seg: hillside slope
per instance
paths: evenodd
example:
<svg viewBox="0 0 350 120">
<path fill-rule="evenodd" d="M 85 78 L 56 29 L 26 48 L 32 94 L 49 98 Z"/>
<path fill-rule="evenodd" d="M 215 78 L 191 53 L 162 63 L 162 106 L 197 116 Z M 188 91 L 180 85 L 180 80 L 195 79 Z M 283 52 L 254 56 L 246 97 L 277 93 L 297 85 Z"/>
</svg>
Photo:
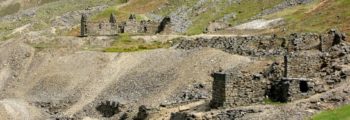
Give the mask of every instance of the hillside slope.
<svg viewBox="0 0 350 120">
<path fill-rule="evenodd" d="M 47 113 L 63 113 L 64 116 L 74 116 L 78 117 L 88 116 L 95 118 L 99 116 L 98 112 L 94 109 L 101 103 L 107 100 L 117 101 L 131 107 L 128 109 L 135 110 L 139 105 L 156 106 L 165 101 L 172 99 L 171 96 L 180 92 L 193 83 L 200 83 L 209 85 L 211 81 L 210 72 L 221 68 L 225 69 L 249 62 L 249 58 L 229 54 L 218 50 L 208 49 L 193 51 L 188 51 L 168 49 L 164 49 L 131 53 L 107 53 L 83 51 L 79 52 L 61 52 L 65 49 L 49 49 L 42 51 L 37 51 L 18 40 L 14 41 L 8 41 L 0 46 L 0 65 L 0 88 L 2 91 L 0 94 L 0 99 L 20 100 L 29 105 L 28 108 L 35 108 L 36 113 L 31 113 L 31 110 L 23 110 L 17 114 L 37 114 L 46 111 L 46 114 L 40 114 L 39 117 L 48 117 Z M 53 104 L 48 107 L 44 104 Z"/>
<path fill-rule="evenodd" d="M 135 115 L 141 105 L 157 108 L 165 104 L 192 102 L 199 99 L 205 99 L 199 102 L 206 105 L 203 101 L 210 100 L 213 80 L 211 73 L 234 68 L 240 65 L 249 65 L 253 71 L 262 66 L 266 67 L 284 56 L 249 56 L 250 52 L 242 54 L 246 56 L 231 54 L 218 49 L 201 47 L 189 50 L 178 49 L 174 46 L 170 48 L 155 47 L 150 50 L 138 49 L 145 48 L 144 44 L 154 41 L 158 43 L 175 43 L 181 39 L 198 40 L 212 39 L 209 41 L 199 42 L 195 44 L 212 43 L 219 48 L 236 49 L 231 46 L 237 45 L 238 50 L 250 49 L 254 52 L 280 54 L 284 51 L 263 50 L 274 46 L 269 45 L 273 43 L 280 48 L 286 44 L 285 38 L 264 41 L 264 38 L 275 38 L 275 35 L 265 36 L 249 36 L 262 33 L 273 34 L 288 34 L 296 32 L 324 32 L 332 28 L 337 28 L 350 34 L 350 4 L 349 0 L 127 0 L 6 0 L 0 2 L 0 116 L 6 119 L 64 119 L 69 118 L 84 119 L 118 119 L 122 113 L 127 113 L 130 117 Z M 149 20 L 159 22 L 166 16 L 170 16 L 173 34 L 158 35 L 132 34 L 124 34 L 117 36 L 99 36 L 79 37 L 80 18 L 83 13 L 87 14 L 90 20 L 94 21 L 108 20 L 111 13 L 115 13 L 119 21 L 127 20 L 130 14 L 136 14 L 137 20 Z M 300 107 L 299 104 L 310 105 L 301 103 L 304 100 L 294 102 L 281 106 L 266 105 L 256 106 L 264 111 L 252 116 L 248 115 L 246 119 L 261 119 L 261 114 L 267 114 L 266 118 L 277 117 L 281 119 L 291 115 L 290 119 L 297 119 L 302 111 L 302 116 L 311 116 L 315 111 L 305 112 L 309 106 Z M 259 31 L 247 30 L 243 37 L 242 43 L 222 44 L 216 41 L 226 37 L 236 37 L 238 33 L 231 28 L 256 19 L 279 20 L 283 21 L 281 25 Z M 108 101 L 114 101 L 120 103 L 121 113 L 110 118 L 103 117 L 97 108 Z M 137 46 L 135 52 L 103 52 L 106 48 L 120 46 L 127 48 L 127 46 Z M 334 48 L 338 54 L 350 59 L 347 54 L 348 48 L 340 49 Z M 348 83 L 333 91 L 347 93 L 343 96 L 348 96 L 350 90 L 345 87 Z M 250 78 L 261 77 L 261 72 L 255 71 L 244 77 Z M 334 33 L 333 37 L 340 41 L 342 34 Z M 201 114 L 212 115 L 212 111 L 205 110 Z M 209 26 L 214 26 L 214 32 L 208 32 Z M 307 44 L 309 41 L 299 41 L 295 44 L 303 43 Z M 181 111 L 180 108 L 175 107 L 173 112 Z M 325 94 L 313 96 L 318 99 Z M 304 99 L 314 105 L 311 99 Z M 248 44 L 253 38 L 256 42 Z M 308 53 L 303 50 L 297 52 Z M 340 67 L 335 65 L 331 69 Z M 331 94 L 331 90 L 324 95 Z M 312 42 L 313 38 L 306 39 Z M 318 51 L 321 55 L 324 51 Z M 346 46 L 345 42 L 340 44 Z M 331 108 L 337 106 L 332 104 Z"/>
<path fill-rule="evenodd" d="M 350 10 L 349 12 L 350 4 L 350 0 L 316 0 L 312 3 L 307 5 L 303 5 L 283 10 L 274 14 L 266 16 L 267 19 L 279 18 L 281 17 L 286 19 L 286 24 L 280 28 L 286 28 L 286 33 L 299 32 L 319 32 L 317 33 L 325 32 L 330 29 L 335 28 L 347 33 L 349 36 L 350 32 Z"/>
<path fill-rule="evenodd" d="M 52 2 L 59 1 L 57 0 L 2 0 L 4 1 L 0 1 L 0 17 L 7 15 L 13 14 L 21 10 L 24 10 L 33 7 Z"/>
</svg>

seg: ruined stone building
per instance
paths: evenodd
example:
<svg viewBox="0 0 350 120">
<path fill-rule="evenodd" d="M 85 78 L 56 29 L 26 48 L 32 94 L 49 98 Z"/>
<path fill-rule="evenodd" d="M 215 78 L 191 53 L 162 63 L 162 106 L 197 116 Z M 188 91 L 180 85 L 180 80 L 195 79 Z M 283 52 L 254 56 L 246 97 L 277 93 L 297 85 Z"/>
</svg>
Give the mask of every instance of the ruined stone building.
<svg viewBox="0 0 350 120">
<path fill-rule="evenodd" d="M 318 93 L 322 93 L 333 88 L 343 82 L 350 74 L 350 70 L 341 65 L 350 63 L 350 48 L 344 40 L 344 35 L 334 32 L 325 35 L 311 34 L 293 34 L 288 38 L 283 38 L 265 37 L 265 42 L 271 46 L 277 46 L 274 48 L 264 47 L 260 38 L 249 38 L 250 40 L 246 41 L 247 38 L 235 38 L 237 41 L 231 41 L 232 38 L 220 38 L 223 40 L 214 42 L 204 40 L 206 43 L 199 43 L 195 40 L 191 42 L 185 41 L 188 44 L 184 45 L 180 44 L 179 48 L 190 49 L 198 45 L 208 47 L 213 47 L 223 49 L 237 54 L 264 57 L 273 57 L 277 59 L 270 63 L 266 66 L 262 66 L 256 63 L 238 66 L 233 69 L 226 70 L 222 72 L 217 72 L 212 75 L 214 79 L 212 88 L 213 90 L 212 94 L 211 107 L 215 108 L 222 107 L 229 107 L 242 106 L 256 104 L 263 104 L 265 100 L 269 99 L 273 101 L 286 102 L 307 98 Z M 240 43 L 240 49 L 232 50 L 230 46 L 234 46 Z M 269 42 L 273 40 L 282 40 L 285 42 Z M 259 43 L 254 49 L 249 45 Z M 279 52 L 273 53 L 277 50 L 285 50 Z M 282 49 L 277 49 L 279 45 Z M 288 45 L 284 44 L 288 41 Z"/>
<path fill-rule="evenodd" d="M 79 35 L 83 37 L 90 36 L 101 36 L 116 35 L 120 33 L 142 34 L 152 34 L 159 33 L 165 30 L 165 23 L 161 24 L 151 21 L 141 20 L 139 23 L 135 16 L 137 15 L 131 14 L 128 20 L 126 21 L 118 21 L 115 15 L 113 14 L 110 15 L 110 18 L 108 22 L 92 22 L 88 21 L 88 19 L 87 15 L 83 14 L 81 20 L 81 35 Z M 167 19 L 166 25 L 170 22 L 170 18 L 169 20 Z M 161 28 L 163 29 L 158 29 Z"/>
</svg>

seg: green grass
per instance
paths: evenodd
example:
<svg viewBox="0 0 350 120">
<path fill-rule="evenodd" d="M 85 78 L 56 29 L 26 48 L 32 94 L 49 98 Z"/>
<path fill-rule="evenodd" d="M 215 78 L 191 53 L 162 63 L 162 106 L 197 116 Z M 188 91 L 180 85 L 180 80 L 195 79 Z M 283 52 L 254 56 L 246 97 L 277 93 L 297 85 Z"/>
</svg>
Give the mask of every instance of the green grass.
<svg viewBox="0 0 350 120">
<path fill-rule="evenodd" d="M 0 9 L 0 17 L 3 16 L 11 14 L 18 12 L 21 8 L 21 5 L 19 3 L 15 3 L 15 4 L 10 5 L 4 8 Z"/>
<path fill-rule="evenodd" d="M 104 4 L 109 4 L 113 3 L 118 4 L 117 0 L 58 0 L 60 1 L 54 0 L 46 0 L 41 2 L 45 3 L 47 3 L 37 7 L 36 15 L 33 17 L 24 16 L 19 20 L 13 21 L 15 20 L 5 20 L 1 22 L 0 23 L 0 40 L 4 40 L 8 39 L 8 35 L 14 29 L 30 23 L 33 26 L 31 30 L 33 31 L 37 31 L 42 30 L 51 26 L 51 22 L 52 20 L 55 16 L 59 16 L 71 11 L 82 10 L 88 7 L 92 7 Z M 8 10 L 14 9 L 18 8 L 14 7 Z M 53 1 L 57 1 L 58 2 L 53 2 Z"/>
<path fill-rule="evenodd" d="M 169 4 L 161 9 L 154 12 L 157 12 L 155 13 L 163 16 L 166 16 L 170 14 L 172 12 L 177 10 L 178 8 L 183 6 L 188 7 L 194 6 L 195 4 L 198 0 L 168 0 L 168 2 Z"/>
<path fill-rule="evenodd" d="M 125 0 L 117 0 L 112 4 L 114 5 L 112 5 L 106 9 L 96 15 L 92 16 L 91 19 L 92 21 L 96 21 L 105 20 L 107 19 L 107 21 L 112 13 L 116 15 L 117 15 L 117 20 L 118 20 L 121 18 L 119 17 L 122 13 L 123 15 L 123 12 L 117 9 L 117 6 L 126 2 L 128 1 Z"/>
<path fill-rule="evenodd" d="M 332 28 L 336 28 L 350 35 L 350 0 L 329 0 L 329 2 L 324 3 L 322 7 L 321 0 L 317 0 L 310 4 L 299 6 L 287 9 L 272 15 L 266 16 L 266 18 L 275 18 L 282 17 L 286 19 L 287 23 L 283 28 L 287 28 L 287 33 L 298 32 L 311 32 L 322 33 Z"/>
<path fill-rule="evenodd" d="M 40 5 L 48 3 L 58 1 L 56 0 L 33 0 L 29 1 L 24 1 L 26 2 L 21 1 L 24 3 L 19 3 L 19 2 L 11 4 L 7 6 L 4 6 L 4 8 L 0 8 L 0 17 L 3 16 L 15 13 L 22 9 L 26 9 L 31 7 Z"/>
<path fill-rule="evenodd" d="M 130 14 L 135 14 L 136 16 L 137 21 L 146 20 L 147 20 L 147 18 L 145 14 L 153 11 L 156 9 L 157 9 L 167 1 L 168 0 L 134 0 L 130 2 L 131 3 L 121 7 L 117 7 L 121 4 L 126 3 L 126 1 L 124 0 L 117 0 L 116 4 L 109 7 L 109 8 L 94 16 L 92 18 L 93 21 L 99 21 L 104 20 L 109 18 L 111 13 L 113 13 L 117 16 L 117 20 L 120 21 L 125 21 L 129 18 Z"/>
<path fill-rule="evenodd" d="M 350 120 L 350 105 L 346 105 L 346 106 L 341 107 L 337 109 L 325 111 L 312 117 L 312 120 Z"/>
<path fill-rule="evenodd" d="M 156 41 L 151 42 L 147 42 L 143 40 L 137 40 L 133 39 L 127 34 L 121 34 L 112 44 L 112 46 L 103 50 L 105 52 L 131 52 L 145 50 L 163 48 L 167 48 L 171 46 L 172 45 L 168 42 L 164 43 Z"/>
<path fill-rule="evenodd" d="M 272 100 L 268 98 L 265 98 L 263 101 L 264 104 L 273 105 L 282 105 L 286 103 L 277 102 Z"/>
<path fill-rule="evenodd" d="M 234 12 L 238 13 L 236 19 L 232 19 L 228 22 L 232 25 L 236 25 L 244 22 L 249 20 L 252 17 L 256 15 L 261 12 L 264 9 L 270 8 L 276 5 L 282 1 L 283 0 L 245 0 L 240 2 L 240 4 L 235 4 L 229 5 L 227 0 L 224 0 L 219 2 L 215 2 L 216 6 L 221 6 L 219 7 L 209 7 L 209 9 L 205 12 L 204 13 L 197 16 L 193 19 L 193 25 L 188 29 L 187 34 L 191 35 L 198 34 L 202 33 L 205 28 L 209 25 L 211 21 L 217 20 L 223 17 L 227 14 L 229 14 Z M 207 3 L 207 6 L 210 6 L 215 3 Z"/>
</svg>

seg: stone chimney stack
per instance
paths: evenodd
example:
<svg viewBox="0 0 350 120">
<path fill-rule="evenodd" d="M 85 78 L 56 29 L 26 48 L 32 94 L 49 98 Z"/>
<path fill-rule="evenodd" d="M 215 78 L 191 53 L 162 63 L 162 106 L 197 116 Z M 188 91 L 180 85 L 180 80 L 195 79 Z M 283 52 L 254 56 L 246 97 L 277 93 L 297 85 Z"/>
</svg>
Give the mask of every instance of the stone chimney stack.
<svg viewBox="0 0 350 120">
<path fill-rule="evenodd" d="M 116 24 L 117 20 L 116 21 L 116 16 L 112 13 L 111 13 L 109 22 L 114 25 Z"/>
<path fill-rule="evenodd" d="M 87 37 L 88 36 L 87 21 L 87 15 L 86 14 L 82 14 L 81 21 L 81 32 L 80 36 L 83 37 Z"/>
<path fill-rule="evenodd" d="M 284 58 L 284 72 L 283 77 L 286 78 L 288 77 L 288 55 L 285 55 Z"/>
</svg>

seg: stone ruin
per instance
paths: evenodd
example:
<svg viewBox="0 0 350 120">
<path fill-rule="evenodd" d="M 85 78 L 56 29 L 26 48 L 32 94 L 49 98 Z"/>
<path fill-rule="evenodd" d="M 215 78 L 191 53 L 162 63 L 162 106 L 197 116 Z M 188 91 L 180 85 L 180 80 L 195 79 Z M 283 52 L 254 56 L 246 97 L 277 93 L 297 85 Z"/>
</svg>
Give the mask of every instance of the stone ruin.
<svg viewBox="0 0 350 120">
<path fill-rule="evenodd" d="M 265 89 L 263 88 L 266 88 L 264 84 L 261 83 L 264 81 L 258 80 L 254 80 L 246 81 L 247 79 L 251 79 L 251 77 L 249 76 L 243 76 L 238 70 L 234 70 L 233 72 L 227 73 L 222 72 L 216 73 L 213 74 L 214 79 L 213 84 L 212 101 L 211 99 L 210 106 L 212 108 L 227 107 L 231 107 L 248 105 L 252 103 L 256 103 L 262 101 L 264 101 L 263 100 L 265 96 Z"/>
<path fill-rule="evenodd" d="M 82 14 L 81 21 L 81 30 L 80 35 L 81 37 L 94 36 L 112 36 L 116 35 L 120 33 L 143 34 L 157 34 L 169 29 L 167 26 L 170 22 L 170 18 L 169 17 L 165 17 L 163 21 L 161 23 L 157 23 L 149 20 L 141 20 L 139 23 L 136 18 L 136 15 L 132 14 L 130 16 L 128 20 L 126 21 L 117 21 L 117 20 L 116 16 L 112 13 L 108 22 L 92 22 L 88 21 L 88 17 L 86 14 Z"/>
<path fill-rule="evenodd" d="M 115 14 L 111 14 L 109 22 L 89 22 L 88 20 L 88 16 L 85 14 L 83 14 L 81 18 L 81 28 L 80 35 L 81 37 L 94 36 L 99 36 L 116 35 L 118 33 L 117 28 L 118 26 L 116 24 L 116 19 L 114 15 Z"/>
<path fill-rule="evenodd" d="M 113 101 L 112 102 L 110 101 L 106 101 L 105 103 L 101 103 L 100 105 L 96 107 L 96 110 L 100 112 L 101 113 L 103 117 L 107 117 L 107 118 L 111 117 L 120 112 L 119 103 L 117 103 Z"/>
<path fill-rule="evenodd" d="M 199 49 L 205 47 L 217 48 L 230 53 L 251 57 L 253 59 L 271 59 L 272 62 L 261 68 L 255 68 L 254 63 L 238 66 L 234 68 L 226 70 L 222 72 L 217 72 L 212 75 L 214 79 L 212 89 L 212 99 L 210 104 L 212 108 L 227 107 L 243 106 L 255 104 L 264 104 L 264 101 L 269 99 L 278 102 L 288 102 L 301 99 L 304 99 L 316 94 L 325 92 L 337 86 L 348 78 L 350 69 L 342 65 L 350 64 L 350 44 L 345 41 L 345 35 L 335 30 L 331 30 L 328 34 L 300 33 L 287 36 L 279 37 L 275 35 L 267 36 L 235 37 L 226 37 L 198 38 L 180 41 L 177 48 L 189 50 L 194 49 Z M 247 69 L 252 66 L 254 69 Z"/>
<path fill-rule="evenodd" d="M 167 25 L 168 27 L 171 22 L 171 18 L 169 17 L 165 17 L 161 22 L 157 29 L 156 33 L 160 33 L 164 31 L 170 31 L 165 29 L 167 29 Z"/>
<path fill-rule="evenodd" d="M 88 35 L 87 24 L 87 15 L 85 14 L 83 14 L 81 18 L 81 28 L 80 33 L 81 31 L 80 36 L 82 37 L 86 37 Z"/>
</svg>

